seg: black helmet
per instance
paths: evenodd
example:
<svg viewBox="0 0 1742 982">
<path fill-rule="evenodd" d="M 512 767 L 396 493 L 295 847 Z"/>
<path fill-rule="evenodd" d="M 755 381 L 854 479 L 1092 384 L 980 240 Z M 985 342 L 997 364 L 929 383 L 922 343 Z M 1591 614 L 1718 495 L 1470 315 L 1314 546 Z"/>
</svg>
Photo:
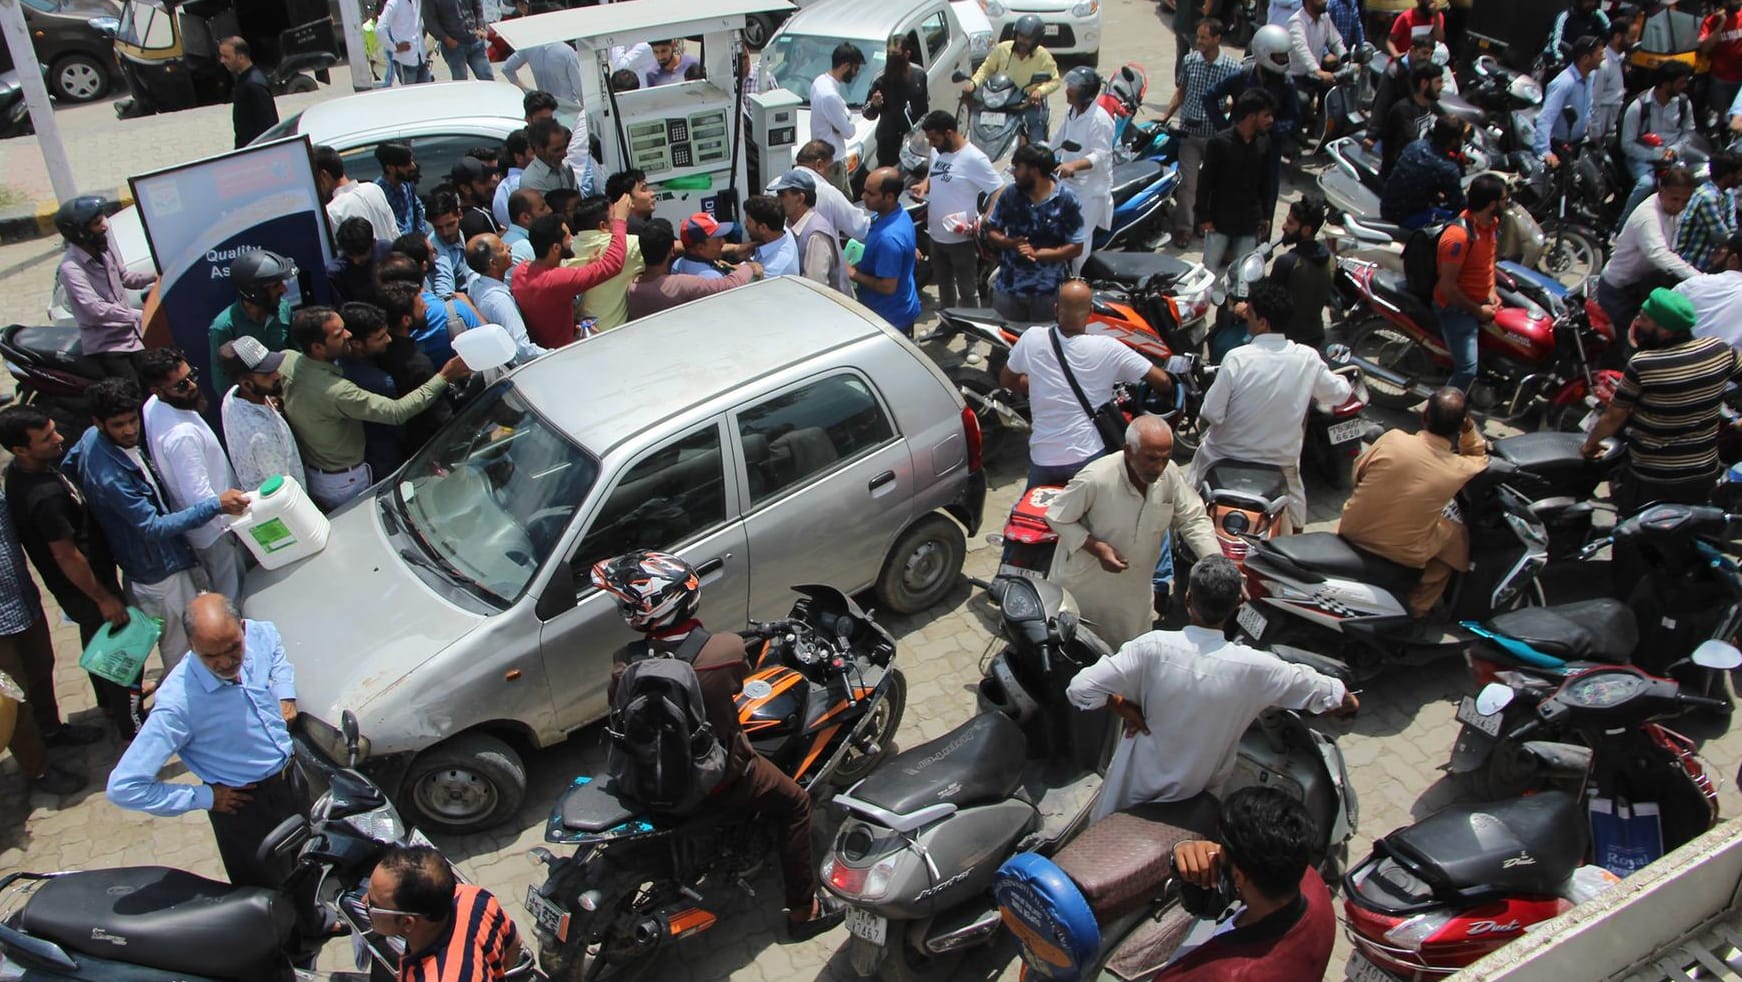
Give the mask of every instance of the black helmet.
<svg viewBox="0 0 1742 982">
<path fill-rule="evenodd" d="M 1024 14 L 1015 21 L 1013 32 L 1014 37 L 1026 38 L 1038 42 L 1044 33 L 1044 25 L 1040 17 L 1034 14 Z"/>
<path fill-rule="evenodd" d="M 82 195 L 67 200 L 60 205 L 54 219 L 57 230 L 68 242 L 94 249 L 104 240 L 102 235 L 93 235 L 90 228 L 91 223 L 106 213 L 110 204 L 107 199 L 96 195 Z"/>
<path fill-rule="evenodd" d="M 229 267 L 229 276 L 239 296 L 246 301 L 262 307 L 275 307 L 275 302 L 265 291 L 266 285 L 287 280 L 296 275 L 297 269 L 293 261 L 288 258 L 267 250 L 254 250 L 243 254 L 234 260 Z"/>
<path fill-rule="evenodd" d="M 1078 100 L 1092 100 L 1098 97 L 1102 89 L 1103 81 L 1096 70 L 1086 65 L 1079 65 L 1069 70 L 1064 77 L 1063 84 L 1067 91 L 1074 89 L 1078 92 Z"/>
</svg>

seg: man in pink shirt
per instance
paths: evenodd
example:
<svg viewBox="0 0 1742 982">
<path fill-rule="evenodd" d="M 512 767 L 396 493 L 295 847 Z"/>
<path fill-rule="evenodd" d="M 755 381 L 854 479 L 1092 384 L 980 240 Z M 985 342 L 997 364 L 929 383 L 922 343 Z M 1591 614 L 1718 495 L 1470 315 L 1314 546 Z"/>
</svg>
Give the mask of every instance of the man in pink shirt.
<svg viewBox="0 0 1742 982">
<path fill-rule="evenodd" d="M 514 270 L 510 291 L 522 314 L 530 338 L 541 348 L 561 347 L 576 340 L 575 302 L 585 291 L 621 273 L 626 259 L 626 221 L 630 205 L 627 193 L 610 206 L 611 242 L 596 261 L 577 266 L 561 266 L 563 260 L 573 258 L 571 231 L 562 214 L 550 213 L 533 220 L 527 236 L 536 258 L 520 263 Z"/>
<path fill-rule="evenodd" d="M 743 262 L 729 275 L 711 277 L 670 271 L 676 235 L 668 220 L 650 220 L 638 239 L 646 268 L 628 293 L 628 316 L 631 321 L 703 297 L 741 286 L 762 278 L 762 266 L 755 262 Z"/>
</svg>

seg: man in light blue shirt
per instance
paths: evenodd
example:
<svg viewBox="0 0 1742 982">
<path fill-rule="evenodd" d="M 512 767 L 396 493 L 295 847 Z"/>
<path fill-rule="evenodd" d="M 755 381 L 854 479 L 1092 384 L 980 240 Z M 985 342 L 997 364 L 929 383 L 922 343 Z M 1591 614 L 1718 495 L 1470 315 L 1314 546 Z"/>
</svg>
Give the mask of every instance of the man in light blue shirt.
<svg viewBox="0 0 1742 982">
<path fill-rule="evenodd" d="M 509 247 L 513 261 L 505 281 L 512 283 L 512 266 L 536 258 L 530 242 L 528 231 L 533 220 L 551 212 L 543 192 L 529 189 L 520 189 L 509 198 L 509 208 L 511 220 L 501 238 Z"/>
<path fill-rule="evenodd" d="M 530 67 L 535 89 L 547 92 L 557 100 L 560 112 L 572 122 L 574 113 L 582 105 L 582 77 L 579 59 L 574 48 L 563 42 L 553 42 L 516 50 L 503 64 L 504 75 L 509 81 L 523 90 L 527 89 L 517 74 L 522 66 Z"/>
<path fill-rule="evenodd" d="M 1561 142 L 1577 144 L 1584 140 L 1591 107 L 1591 95 L 1594 74 L 1602 58 L 1603 40 L 1587 35 L 1574 41 L 1571 63 L 1549 84 L 1537 122 L 1533 150 L 1552 167 L 1560 166 L 1559 156 L 1552 151 L 1552 145 Z M 1565 108 L 1573 109 L 1574 117 L 1570 124 L 1562 115 Z"/>
<path fill-rule="evenodd" d="M 763 266 L 765 278 L 787 275 L 800 275 L 801 271 L 796 239 L 785 226 L 785 214 L 779 201 L 767 195 L 755 195 L 745 201 L 745 232 L 753 248 L 750 257 Z"/>
<path fill-rule="evenodd" d="M 443 191 L 430 196 L 428 208 L 434 264 L 430 285 L 435 295 L 442 299 L 449 299 L 457 292 L 463 292 L 467 289 L 471 275 L 465 263 L 464 239 L 460 229 L 461 210 L 458 197 L 451 192 Z"/>
<path fill-rule="evenodd" d="M 279 632 L 269 621 L 242 621 L 229 599 L 209 591 L 194 597 L 182 614 L 193 657 L 184 657 L 164 676 L 156 692 L 156 705 L 109 777 L 106 796 L 119 807 L 169 818 L 199 809 L 207 812 L 229 880 L 234 884 L 278 888 L 283 873 L 260 868 L 254 855 L 262 839 L 287 817 L 307 814 L 307 791 L 294 767 L 288 723 L 297 716 L 294 670 L 287 659 Z M 161 781 L 158 774 L 173 755 L 202 783 L 193 785 Z"/>
<path fill-rule="evenodd" d="M 519 189 L 525 168 L 532 158 L 526 132 L 524 128 L 511 132 L 504 141 L 503 159 L 508 165 L 505 177 L 498 185 L 493 197 L 492 214 L 499 226 L 505 228 L 512 224 L 512 216 L 510 210 L 510 196 Z"/>
<path fill-rule="evenodd" d="M 548 350 L 531 341 L 520 311 L 512 296 L 505 278 L 514 261 L 509 248 L 501 237 L 486 234 L 473 237 L 467 245 L 467 261 L 475 275 L 470 296 L 487 322 L 501 325 L 514 341 L 516 350 L 515 363 L 524 363 L 543 354 Z"/>
</svg>

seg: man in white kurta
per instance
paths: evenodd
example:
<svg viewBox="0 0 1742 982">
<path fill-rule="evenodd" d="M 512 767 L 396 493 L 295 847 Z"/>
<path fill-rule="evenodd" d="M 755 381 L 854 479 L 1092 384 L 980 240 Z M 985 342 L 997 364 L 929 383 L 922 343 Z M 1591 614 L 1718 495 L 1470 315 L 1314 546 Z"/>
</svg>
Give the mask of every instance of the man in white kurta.
<svg viewBox="0 0 1742 982">
<path fill-rule="evenodd" d="M 1174 438 L 1165 420 L 1148 414 L 1132 421 L 1123 452 L 1096 459 L 1076 474 L 1048 508 L 1046 519 L 1060 537 L 1048 577 L 1069 591 L 1098 636 L 1114 648 L 1148 630 L 1153 620 L 1152 573 L 1160 558 L 1163 534 L 1170 530 L 1184 539 L 1197 556 L 1220 555 L 1220 548 L 1201 498 L 1188 486 L 1181 468 L 1169 464 Z"/>
<path fill-rule="evenodd" d="M 1096 101 L 1101 86 L 1099 77 L 1091 68 L 1079 67 L 1066 74 L 1066 92 L 1069 108 L 1053 139 L 1053 146 L 1060 162 L 1056 175 L 1078 196 L 1083 213 L 1085 234 L 1083 251 L 1073 262 L 1073 272 L 1079 272 L 1093 249 L 1094 230 L 1110 230 L 1114 208 L 1112 192 L 1113 144 L 1115 125 L 1111 117 Z M 1062 149 L 1067 140 L 1077 145 L 1075 150 Z"/>
<path fill-rule="evenodd" d="M 1090 821 L 1141 803 L 1181 801 L 1205 791 L 1219 795 L 1232 772 L 1240 737 L 1263 710 L 1276 706 L 1311 712 L 1352 711 L 1359 704 L 1340 681 L 1249 647 L 1224 640 L 1223 625 L 1240 604 L 1241 573 L 1231 561 L 1217 554 L 1194 565 L 1186 599 L 1193 624 L 1180 631 L 1154 631 L 1137 638 L 1074 676 L 1066 696 L 1077 708 L 1092 710 L 1108 704 L 1126 723 L 1127 735 L 1116 749 Z"/>
</svg>

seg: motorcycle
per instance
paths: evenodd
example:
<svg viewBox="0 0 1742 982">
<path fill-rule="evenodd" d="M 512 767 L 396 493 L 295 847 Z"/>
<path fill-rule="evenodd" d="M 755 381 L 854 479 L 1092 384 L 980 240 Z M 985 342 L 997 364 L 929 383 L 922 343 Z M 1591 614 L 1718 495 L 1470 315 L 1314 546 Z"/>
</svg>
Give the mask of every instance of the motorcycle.
<svg viewBox="0 0 1742 982">
<path fill-rule="evenodd" d="M 59 431 L 70 441 L 75 440 L 90 424 L 91 413 L 84 393 L 91 385 L 105 377 L 100 365 L 83 355 L 79 331 L 76 326 L 34 326 L 13 324 L 0 329 L 0 356 L 13 380 L 20 404 L 35 406 L 53 418 Z"/>
<path fill-rule="evenodd" d="M 342 732 L 316 733 L 306 715 L 293 728 L 293 743 L 304 770 L 328 786 L 312 805 L 308 819 L 294 815 L 272 831 L 259 846 L 260 862 L 287 871 L 280 888 L 237 887 L 166 867 L 133 867 L 58 873 L 14 872 L 0 880 L 0 894 L 11 910 L 0 926 L 0 955 L 23 975 L 5 977 L 46 982 L 244 982 L 350 982 L 397 977 L 404 941 L 373 933 L 365 900 L 370 875 L 381 857 L 397 845 L 430 845 L 417 830 L 409 831 L 384 792 L 354 768 L 365 752 L 355 716 L 347 710 L 341 717 Z M 331 935 L 304 908 L 312 899 L 351 928 L 359 972 L 317 973 L 294 966 L 311 963 Z M 535 970 L 531 953 L 524 950 L 509 979 L 532 979 Z"/>
<path fill-rule="evenodd" d="M 546 825 L 545 842 L 574 848 L 566 858 L 538 846 L 530 857 L 548 870 L 545 881 L 528 889 L 525 906 L 534 915 L 540 965 L 551 978 L 561 980 L 636 976 L 676 943 L 711 929 L 727 892 L 753 893 L 748 882 L 774 850 L 773 829 L 754 815 L 743 813 L 678 817 L 651 814 L 600 776 L 581 776 L 556 800 Z M 895 666 L 896 646 L 889 632 L 839 590 L 825 585 L 794 586 L 800 597 L 784 621 L 750 623 L 747 638 L 760 644 L 737 703 L 741 723 L 754 748 L 820 801 L 871 771 L 889 748 L 904 710 L 907 683 Z"/>
<path fill-rule="evenodd" d="M 999 606 L 1004 649 L 990 660 L 978 688 L 979 714 L 937 739 L 902 752 L 832 801 L 847 813 L 820 871 L 825 887 L 847 904 L 848 958 L 858 974 L 898 981 L 947 972 L 947 964 L 967 948 L 992 940 L 1001 922 L 991 890 L 1001 860 L 1020 852 L 1052 853 L 1085 824 L 1120 732 L 1112 712 L 1076 710 L 1065 698 L 1065 688 L 1076 672 L 1112 652 L 1077 616 L 1072 598 L 1058 585 L 1036 578 L 1000 575 L 991 582 L 975 581 Z"/>
<path fill-rule="evenodd" d="M 1360 965 L 1351 977 L 1428 979 L 1449 976 L 1581 900 L 1576 879 L 1589 848 L 1586 811 L 1593 798 L 1655 805 L 1665 852 L 1711 828 L 1718 819 L 1717 787 L 1691 741 L 1656 721 L 1713 702 L 1685 692 L 1674 682 L 1625 665 L 1594 665 L 1552 684 L 1526 678 L 1492 683 L 1477 697 L 1477 719 L 1500 734 L 1507 709 L 1524 700 L 1527 719 L 1501 738 L 1541 766 L 1542 782 L 1567 785 L 1491 804 L 1455 806 L 1377 841 L 1373 853 L 1345 877 L 1345 922 Z M 1742 652 L 1723 642 L 1707 641 L 1688 660 L 1716 672 L 1742 667 Z M 1624 874 L 1638 867 L 1610 855 L 1611 872 Z M 1525 739 L 1545 731 L 1551 740 Z"/>
<path fill-rule="evenodd" d="M 1148 979 L 1167 963 L 1191 927 L 1191 917 L 1170 885 L 1173 849 L 1178 842 L 1213 834 L 1216 816 L 1207 796 L 1182 802 L 1138 805 L 1100 820 L 1050 858 L 1027 852 L 1004 863 L 994 887 L 1003 919 L 1012 926 L 1026 968 L 1024 978 Z M 1358 802 L 1335 739 L 1310 728 L 1292 711 L 1271 709 L 1257 719 L 1241 738 L 1227 792 L 1253 786 L 1278 787 L 1297 797 L 1312 817 L 1319 839 L 1313 843 L 1312 863 L 1334 884 L 1358 821 Z M 1075 916 L 1057 916 L 1057 911 L 1072 911 Z"/>
<path fill-rule="evenodd" d="M 1479 374 L 1470 388 L 1471 406 L 1486 415 L 1514 422 L 1536 416 L 1545 426 L 1571 429 L 1592 407 L 1586 397 L 1605 397 L 1619 381 L 1617 373 L 1595 369 L 1599 356 L 1615 342 L 1615 329 L 1592 295 L 1570 294 L 1553 314 L 1502 271 L 1496 278 L 1502 304 L 1492 322 L 1483 325 L 1478 338 Z M 1349 310 L 1369 312 L 1348 328 L 1344 338 L 1358 360 L 1381 369 L 1367 375 L 1374 401 L 1391 408 L 1408 409 L 1444 380 L 1453 364 L 1430 304 L 1410 289 L 1403 275 L 1367 262 L 1339 258 L 1338 292 L 1349 298 Z"/>
<path fill-rule="evenodd" d="M 1367 127 L 1366 108 L 1371 106 L 1375 96 L 1374 81 L 1367 65 L 1374 60 L 1375 48 L 1370 44 L 1365 43 L 1351 52 L 1343 63 L 1332 71 L 1333 80 L 1324 92 L 1316 113 L 1304 117 L 1306 131 L 1314 134 L 1314 147 L 1321 150 L 1326 149 L 1332 142 L 1341 138 L 1360 135 Z"/>
<path fill-rule="evenodd" d="M 1044 141 L 1048 135 L 1028 133 L 1026 123 L 1027 97 L 1024 86 L 1020 86 L 1008 76 L 1000 73 L 991 76 L 981 83 L 964 102 L 968 108 L 967 133 L 972 144 L 994 161 L 1003 159 L 1019 142 Z M 1046 73 L 1035 73 L 1029 80 L 1028 87 L 1050 81 L 1052 76 Z M 958 84 L 969 81 L 971 76 L 958 70 L 951 79 Z"/>
<path fill-rule="evenodd" d="M 1110 175 L 1114 208 L 1108 229 L 1095 229 L 1091 258 L 1100 251 L 1134 246 L 1142 254 L 1166 242 L 1166 207 L 1172 200 L 1180 180 L 1177 164 L 1156 158 L 1143 158 L 1113 165 Z M 1060 147 L 1067 152 L 1081 150 L 1080 144 L 1067 140 Z"/>
<path fill-rule="evenodd" d="M 1471 538 L 1472 570 L 1455 575 L 1446 593 L 1449 621 L 1418 623 L 1410 617 L 1404 602 L 1422 572 L 1359 549 L 1332 532 L 1305 533 L 1255 542 L 1243 565 L 1249 598 L 1235 616 L 1241 638 L 1257 647 L 1287 646 L 1339 654 L 1318 656 L 1331 667 L 1319 670 L 1359 679 L 1372 676 L 1392 664 L 1422 664 L 1465 651 L 1474 635 L 1455 626 L 1460 621 L 1480 621 L 1525 603 L 1545 604 L 1539 576 L 1556 541 L 1584 543 L 1592 524 L 1592 507 L 1585 500 L 1624 453 L 1619 443 L 1610 443 L 1603 460 L 1586 461 L 1580 452 L 1581 438 L 1570 434 L 1532 434 L 1496 441 L 1487 469 L 1470 480 L 1454 501 Z"/>
</svg>

